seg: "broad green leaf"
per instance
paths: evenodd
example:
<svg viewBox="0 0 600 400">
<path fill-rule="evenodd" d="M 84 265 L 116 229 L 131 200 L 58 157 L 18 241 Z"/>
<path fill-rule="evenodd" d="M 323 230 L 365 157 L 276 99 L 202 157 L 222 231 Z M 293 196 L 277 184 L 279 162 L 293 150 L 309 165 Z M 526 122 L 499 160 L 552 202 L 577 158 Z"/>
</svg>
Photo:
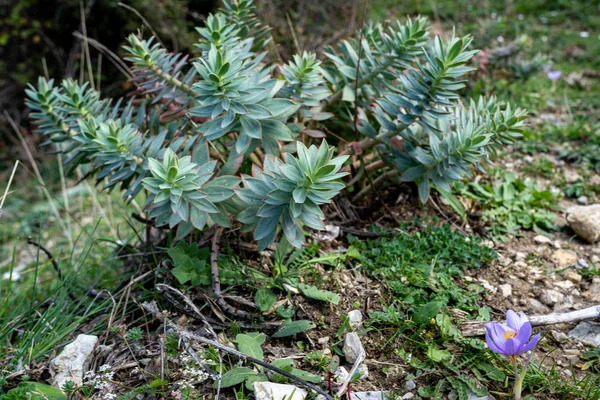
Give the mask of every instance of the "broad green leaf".
<svg viewBox="0 0 600 400">
<path fill-rule="evenodd" d="M 285 337 L 290 336 L 309 330 L 313 329 L 316 327 L 311 321 L 307 320 L 299 320 L 295 321 L 284 322 L 281 326 L 280 329 L 271 336 L 277 338 Z"/>
<path fill-rule="evenodd" d="M 413 310 L 413 319 L 417 324 L 421 324 L 425 323 L 429 321 L 436 316 L 444 305 L 441 301 L 432 301 L 421 306 L 417 307 Z"/>
<path fill-rule="evenodd" d="M 2 396 L 0 398 L 4 400 L 20 400 L 24 399 L 35 400 L 67 400 L 66 395 L 59 389 L 49 385 L 35 382 L 21 382 L 16 388 L 12 389 Z"/>
<path fill-rule="evenodd" d="M 271 310 L 271 309 L 277 301 L 277 297 L 275 293 L 270 289 L 264 286 L 256 291 L 254 298 L 255 303 L 258 307 L 261 312 L 267 312 Z"/>
<path fill-rule="evenodd" d="M 240 384 L 249 378 L 257 375 L 258 373 L 252 369 L 245 367 L 235 367 L 222 375 L 221 382 L 221 388 L 225 388 L 234 386 Z M 216 381 L 213 386 L 218 388 L 218 381 Z"/>
<path fill-rule="evenodd" d="M 313 299 L 317 300 L 326 301 L 331 303 L 335 305 L 339 304 L 340 298 L 338 294 L 328 291 L 319 289 L 314 286 L 301 283 L 300 282 L 297 286 L 300 291 L 306 296 Z"/>
<path fill-rule="evenodd" d="M 440 362 L 451 358 L 451 355 L 449 351 L 445 350 L 440 350 L 432 346 L 430 346 L 427 351 L 427 355 L 432 361 L 436 362 Z"/>
<path fill-rule="evenodd" d="M 251 333 L 249 334 L 238 334 L 236 337 L 237 346 L 239 351 L 250 356 L 263 361 L 264 357 L 263 352 L 261 346 L 264 342 L 266 338 L 266 335 L 259 333 Z"/>
</svg>

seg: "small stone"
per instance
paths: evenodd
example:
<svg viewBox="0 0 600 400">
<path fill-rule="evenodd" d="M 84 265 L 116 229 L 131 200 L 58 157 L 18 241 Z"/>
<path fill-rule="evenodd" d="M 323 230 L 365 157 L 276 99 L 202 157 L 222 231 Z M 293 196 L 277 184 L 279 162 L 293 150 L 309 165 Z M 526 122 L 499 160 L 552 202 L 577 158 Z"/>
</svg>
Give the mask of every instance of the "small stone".
<svg viewBox="0 0 600 400">
<path fill-rule="evenodd" d="M 349 373 L 348 370 L 344 367 L 338 367 L 335 373 L 334 374 L 333 379 L 334 383 L 338 385 L 342 385 L 348 377 Z"/>
<path fill-rule="evenodd" d="M 349 323 L 353 330 L 359 328 L 362 323 L 363 319 L 363 318 L 362 314 L 360 310 L 352 310 L 347 314 L 348 320 Z"/>
<path fill-rule="evenodd" d="M 388 400 L 389 398 L 386 393 L 387 392 L 377 391 L 372 391 L 368 392 L 351 392 L 351 396 L 350 397 L 354 400 Z"/>
<path fill-rule="evenodd" d="M 329 336 L 325 336 L 317 339 L 317 343 L 323 345 L 329 344 L 328 343 L 330 339 L 330 337 Z"/>
<path fill-rule="evenodd" d="M 316 238 L 320 241 L 328 242 L 332 242 L 334 240 L 339 236 L 340 232 L 340 227 L 338 226 L 330 225 L 326 225 L 324 230 L 317 233 L 316 234 Z"/>
<path fill-rule="evenodd" d="M 536 299 L 530 297 L 529 301 L 529 305 L 532 310 L 538 313 L 544 313 L 548 311 L 548 309 L 546 306 Z"/>
<path fill-rule="evenodd" d="M 526 256 L 526 254 L 522 252 L 516 252 L 515 255 L 515 260 L 517 261 L 521 261 L 525 260 Z"/>
<path fill-rule="evenodd" d="M 416 389 L 416 384 L 413 380 L 409 380 L 405 383 L 404 388 L 409 391 Z"/>
<path fill-rule="evenodd" d="M 567 223 L 576 234 L 590 243 L 593 243 L 600 238 L 600 204 L 592 204 L 594 205 L 581 206 L 577 206 L 567 209 Z"/>
<path fill-rule="evenodd" d="M 564 175 L 566 183 L 570 184 L 576 182 L 579 178 L 580 180 L 580 176 L 577 171 L 569 169 L 568 169 L 564 171 Z"/>
<path fill-rule="evenodd" d="M 592 255 L 591 260 L 591 262 L 597 264 L 595 263 L 600 263 L 600 257 L 596 255 Z"/>
<path fill-rule="evenodd" d="M 357 333 L 354 332 L 346 333 L 343 347 L 343 351 L 347 362 L 354 365 L 360 354 L 365 352 L 364 348 Z"/>
<path fill-rule="evenodd" d="M 304 389 L 299 388 L 293 385 L 268 382 L 264 381 L 265 382 L 253 382 L 254 394 L 256 400 L 304 400 L 309 393 Z"/>
<path fill-rule="evenodd" d="M 586 196 L 581 196 L 576 199 L 576 200 L 578 204 L 583 205 L 587 205 L 588 203 L 588 197 Z"/>
<path fill-rule="evenodd" d="M 580 322 L 572 331 L 568 332 L 568 337 L 575 339 L 587 345 L 595 347 L 600 346 L 600 323 L 590 322 Z"/>
<path fill-rule="evenodd" d="M 512 296 L 512 286 L 509 284 L 502 284 L 504 285 L 499 285 L 499 288 L 501 292 L 503 297 L 508 297 Z"/>
<path fill-rule="evenodd" d="M 416 396 L 413 393 L 409 392 L 405 394 L 400 398 L 403 400 L 408 400 L 413 398 Z"/>
<path fill-rule="evenodd" d="M 562 301 L 564 299 L 564 295 L 557 291 L 550 289 L 548 289 L 543 291 L 541 296 L 540 297 L 540 301 L 545 304 L 549 306 L 552 306 L 557 303 Z"/>
<path fill-rule="evenodd" d="M 554 252 L 552 256 L 552 260 L 560 266 L 565 267 L 571 266 L 577 262 L 578 258 L 577 254 L 570 250 L 559 249 Z"/>
<path fill-rule="evenodd" d="M 525 269 L 529 266 L 526 262 L 522 261 L 518 261 L 514 263 L 514 267 L 518 268 Z"/>
<path fill-rule="evenodd" d="M 582 280 L 582 276 L 576 272 L 572 271 L 567 271 L 565 274 L 565 278 L 569 281 L 573 282 L 573 283 L 578 285 L 581 281 Z"/>
<path fill-rule="evenodd" d="M 50 361 L 50 372 L 52 376 L 52 385 L 61 389 L 66 381 L 71 381 L 80 387 L 83 383 L 83 368 L 86 361 L 93 351 L 98 340 L 98 336 L 81 334 L 73 342 L 65 346 L 62 352 L 55 358 Z"/>
<path fill-rule="evenodd" d="M 483 287 L 491 293 L 495 293 L 497 292 L 497 288 L 489 283 L 488 281 L 483 279 L 479 279 L 479 283 L 480 282 L 482 287 Z"/>
<path fill-rule="evenodd" d="M 556 342 L 561 343 L 565 342 L 568 340 L 568 336 L 563 332 L 555 331 L 554 330 L 550 332 L 552 336 Z"/>
<path fill-rule="evenodd" d="M 548 244 L 552 243 L 552 240 L 546 236 L 542 235 L 538 235 L 533 238 L 534 242 L 540 244 Z"/>
<path fill-rule="evenodd" d="M 575 265 L 576 268 L 579 269 L 588 269 L 589 267 L 589 265 L 585 259 L 581 258 L 579 259 L 578 259 Z"/>
<path fill-rule="evenodd" d="M 562 371 L 563 374 L 569 377 L 572 377 L 573 376 L 572 372 L 568 369 L 566 369 Z"/>
<path fill-rule="evenodd" d="M 555 281 L 554 286 L 564 289 L 570 289 L 574 287 L 574 283 L 573 282 L 569 280 L 564 280 L 566 281 L 562 281 L 556 282 Z"/>
</svg>

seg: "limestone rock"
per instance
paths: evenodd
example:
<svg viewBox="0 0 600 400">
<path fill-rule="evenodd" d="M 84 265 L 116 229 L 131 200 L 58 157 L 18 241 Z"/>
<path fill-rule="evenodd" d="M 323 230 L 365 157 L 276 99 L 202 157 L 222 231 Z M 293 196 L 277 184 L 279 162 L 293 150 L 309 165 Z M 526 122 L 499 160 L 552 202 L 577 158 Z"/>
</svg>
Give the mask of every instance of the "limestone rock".
<svg viewBox="0 0 600 400">
<path fill-rule="evenodd" d="M 348 320 L 349 323 L 353 330 L 359 328 L 362 323 L 363 319 L 363 318 L 362 314 L 360 310 L 352 310 L 347 314 Z"/>
<path fill-rule="evenodd" d="M 93 351 L 98 340 L 97 336 L 80 334 L 72 343 L 68 344 L 58 356 L 50 361 L 50 370 L 52 377 L 52 384 L 56 387 L 61 388 L 66 381 L 71 381 L 78 386 L 83 385 L 83 368 L 86 361 Z"/>
<path fill-rule="evenodd" d="M 343 347 L 343 351 L 347 362 L 351 364 L 355 363 L 361 353 L 365 351 L 363 346 L 357 333 L 354 332 L 346 333 Z"/>
<path fill-rule="evenodd" d="M 567 222 L 570 227 L 579 236 L 590 243 L 593 243 L 600 238 L 600 204 L 592 204 L 594 205 L 580 206 L 576 206 L 572 207 L 567 210 Z"/>
<path fill-rule="evenodd" d="M 512 286 L 509 284 L 503 284 L 498 286 L 501 292 L 503 297 L 511 297 L 512 295 Z"/>
<path fill-rule="evenodd" d="M 586 321 L 580 323 L 572 330 L 567 333 L 568 337 L 573 338 L 585 344 L 596 347 L 600 345 L 600 323 Z"/>
<path fill-rule="evenodd" d="M 280 384 L 269 382 L 253 382 L 254 394 L 256 400 L 304 400 L 308 393 L 305 389 L 299 388 L 293 385 L 285 384 Z"/>
<path fill-rule="evenodd" d="M 561 293 L 557 291 L 550 289 L 548 289 L 543 291 L 540 297 L 540 301 L 545 304 L 549 306 L 553 306 L 555 304 L 560 302 L 564 299 L 564 295 Z"/>
</svg>

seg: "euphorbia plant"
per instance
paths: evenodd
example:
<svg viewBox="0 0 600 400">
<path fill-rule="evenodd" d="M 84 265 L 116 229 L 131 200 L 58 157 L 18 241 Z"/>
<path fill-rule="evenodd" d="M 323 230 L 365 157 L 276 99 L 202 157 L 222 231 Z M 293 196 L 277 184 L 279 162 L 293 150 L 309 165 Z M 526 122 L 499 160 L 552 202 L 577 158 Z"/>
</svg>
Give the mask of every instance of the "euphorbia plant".
<svg viewBox="0 0 600 400">
<path fill-rule="evenodd" d="M 26 92 L 39 131 L 68 154 L 67 164 L 73 168 L 80 166 L 108 188 L 120 187 L 129 202 L 145 189 L 147 201 L 145 208 L 152 223 L 177 228 L 177 239 L 216 224 L 227 228 L 237 221 L 244 231 L 253 231 L 261 250 L 279 237 L 298 247 L 304 243 L 304 228 L 322 229 L 324 216 L 320 209 L 345 188 L 343 166 L 347 156 L 367 153 L 384 170 L 362 167 L 352 184 L 368 190 L 365 173 L 418 183 L 420 198 L 425 203 L 432 187 L 448 195 L 450 182 L 468 175 L 473 166 L 479 168 L 499 147 L 514 140 L 523 126 L 524 111 L 485 98 L 463 107 L 458 94 L 466 73 L 473 69 L 467 64 L 475 51 L 469 49 L 471 38 L 429 39 L 428 23 L 423 17 L 388 25 L 368 24 L 358 36 L 326 49 L 323 54 L 302 53 L 283 66 L 269 52 L 270 32 L 255 16 L 252 0 L 227 0 L 221 13 L 209 16 L 204 27 L 199 28 L 198 57 L 170 53 L 153 39 L 130 35 L 125 48 L 131 67 L 127 73 L 136 90 L 126 99 L 102 99 L 91 82 L 79 84 L 70 79 L 58 84 L 42 78 Z M 344 155 L 336 158 L 336 148 L 320 142 L 325 135 Z"/>
</svg>

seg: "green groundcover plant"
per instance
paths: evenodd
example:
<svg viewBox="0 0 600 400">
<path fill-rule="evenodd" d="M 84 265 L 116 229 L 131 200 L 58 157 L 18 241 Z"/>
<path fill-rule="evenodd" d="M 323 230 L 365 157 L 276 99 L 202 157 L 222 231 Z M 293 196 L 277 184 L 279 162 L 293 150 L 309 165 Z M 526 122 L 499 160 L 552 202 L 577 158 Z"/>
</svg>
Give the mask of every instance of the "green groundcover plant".
<svg viewBox="0 0 600 400">
<path fill-rule="evenodd" d="M 128 75 L 136 90 L 123 99 L 104 99 L 91 83 L 64 80 L 61 84 L 42 78 L 27 90 L 33 120 L 50 144 L 67 154 L 66 164 L 96 178 L 106 188 L 123 190 L 125 201 L 143 197 L 148 218 L 157 226 L 176 228 L 177 239 L 215 224 L 228 228 L 240 223 L 244 232 L 252 232 L 262 250 L 280 235 L 298 248 L 305 242 L 305 228 L 322 229 L 324 217 L 321 206 L 327 204 L 346 187 L 346 182 L 366 182 L 364 174 L 351 181 L 346 175 L 353 170 L 344 165 L 349 157 L 364 160 L 361 154 L 370 153 L 384 161 L 384 169 L 361 169 L 377 176 L 389 171 L 418 185 L 420 200 L 426 202 L 432 188 L 450 197 L 450 183 L 468 176 L 473 167 L 480 168 L 498 148 L 516 139 L 523 127 L 524 111 L 491 98 L 461 103 L 459 95 L 465 74 L 474 69 L 468 64 L 476 51 L 469 49 L 472 37 L 430 38 L 427 21 L 421 17 L 387 25 L 368 24 L 352 38 L 327 48 L 322 54 L 301 53 L 285 64 L 278 59 L 269 29 L 256 18 L 252 0 L 225 1 L 223 10 L 207 18 L 205 26 L 198 28 L 197 56 L 170 53 L 156 39 L 129 35 L 126 60 L 131 64 Z"/>
</svg>

